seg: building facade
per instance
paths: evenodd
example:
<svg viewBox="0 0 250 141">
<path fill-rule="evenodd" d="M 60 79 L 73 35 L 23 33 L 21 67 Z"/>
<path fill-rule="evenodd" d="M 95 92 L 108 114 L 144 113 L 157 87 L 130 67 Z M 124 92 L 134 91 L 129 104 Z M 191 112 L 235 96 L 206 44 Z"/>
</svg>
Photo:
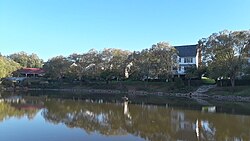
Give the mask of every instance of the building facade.
<svg viewBox="0 0 250 141">
<path fill-rule="evenodd" d="M 199 64 L 201 61 L 201 55 L 200 57 L 199 48 L 198 50 L 197 45 L 184 45 L 182 46 L 175 46 L 176 50 L 177 48 L 178 53 L 177 62 L 178 62 L 178 66 L 177 71 L 176 70 L 177 75 L 183 75 L 187 74 L 184 72 L 186 71 L 188 67 L 196 66 L 198 69 Z"/>
<path fill-rule="evenodd" d="M 16 71 L 16 72 L 19 78 L 20 77 L 35 77 L 44 76 L 45 75 L 45 71 L 41 68 L 23 68 Z"/>
</svg>

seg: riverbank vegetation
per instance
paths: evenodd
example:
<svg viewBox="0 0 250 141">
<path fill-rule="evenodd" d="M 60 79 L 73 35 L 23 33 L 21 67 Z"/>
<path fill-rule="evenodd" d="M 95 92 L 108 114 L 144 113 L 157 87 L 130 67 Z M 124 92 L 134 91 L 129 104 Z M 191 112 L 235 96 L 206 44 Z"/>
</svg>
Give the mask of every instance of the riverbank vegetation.
<svg viewBox="0 0 250 141">
<path fill-rule="evenodd" d="M 232 95 L 245 97 L 249 97 L 250 95 L 250 86 L 235 86 L 235 88 L 229 87 L 218 87 L 214 88 L 207 92 L 208 95 L 218 95 L 227 96 Z"/>
<path fill-rule="evenodd" d="M 21 65 L 13 60 L 11 59 L 7 59 L 9 58 L 0 55 L 0 78 L 4 78 L 10 76 L 12 72 L 13 72 L 18 69 L 21 68 Z"/>
<path fill-rule="evenodd" d="M 198 67 L 186 67 L 186 73 L 181 75 L 177 73 L 179 68 L 178 57 L 178 51 L 167 42 L 160 42 L 152 45 L 152 47 L 133 52 L 121 49 L 107 48 L 100 51 L 92 49 L 85 53 L 80 54 L 74 53 L 68 56 L 56 56 L 44 62 L 35 54 L 29 54 L 22 52 L 11 54 L 7 56 L 0 56 L 0 76 L 2 85 L 9 87 L 14 87 L 45 88 L 75 88 L 98 89 L 112 89 L 128 91 L 131 90 L 153 92 L 151 91 L 174 92 L 192 92 L 199 86 L 205 84 L 212 84 L 217 83 L 218 86 L 229 86 L 223 82 L 229 80 L 233 88 L 239 85 L 235 82 L 244 79 L 250 80 L 247 77 L 250 72 L 249 62 L 250 38 L 250 31 L 228 31 L 226 30 L 221 32 L 212 34 L 211 36 L 199 40 L 197 46 L 197 53 L 201 55 L 202 60 L 198 63 Z M 27 67 L 38 68 L 42 68 L 46 73 L 38 77 L 33 78 L 31 77 L 25 78 L 22 82 L 18 81 L 11 81 L 11 83 L 2 78 L 11 77 L 19 77 L 18 69 Z M 234 89 L 231 92 L 237 92 L 237 88 Z"/>
<path fill-rule="evenodd" d="M 249 68 L 249 64 L 248 60 L 250 48 L 250 31 L 233 31 L 235 32 L 225 30 L 221 32 L 212 34 L 207 38 L 202 39 L 199 41 L 199 45 L 201 48 L 203 52 L 203 62 L 205 66 L 206 64 L 209 74 L 209 76 L 214 79 L 217 80 L 228 78 L 231 82 L 231 86 L 234 87 L 235 85 L 235 81 L 238 76 L 242 76 L 244 73 L 244 69 Z"/>
<path fill-rule="evenodd" d="M 197 87 L 201 85 L 201 81 L 199 80 L 193 81 L 191 86 L 186 85 L 188 82 L 183 80 L 179 78 L 174 79 L 169 82 L 162 82 L 140 81 L 132 81 L 128 80 L 120 81 L 110 81 L 108 84 L 104 81 L 95 81 L 83 82 L 67 80 L 60 81 L 50 80 L 42 78 L 28 78 L 25 80 L 15 85 L 16 89 L 18 90 L 27 88 L 31 89 L 44 90 L 61 89 L 73 91 L 90 90 L 115 90 L 113 91 L 118 90 L 118 91 L 127 93 L 130 92 L 147 92 L 151 93 L 155 92 L 172 93 L 187 93 L 191 91 L 194 91 Z M 12 87 L 12 83 L 8 81 L 8 82 L 3 81 L 2 83 L 7 87 Z"/>
</svg>

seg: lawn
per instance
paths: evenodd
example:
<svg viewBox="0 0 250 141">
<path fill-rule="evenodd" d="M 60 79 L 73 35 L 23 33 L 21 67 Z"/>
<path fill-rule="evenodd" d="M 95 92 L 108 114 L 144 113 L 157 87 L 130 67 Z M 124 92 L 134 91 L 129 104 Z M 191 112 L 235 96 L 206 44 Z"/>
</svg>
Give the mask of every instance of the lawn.
<svg viewBox="0 0 250 141">
<path fill-rule="evenodd" d="M 243 96 L 250 96 L 250 86 L 235 86 L 234 90 L 233 88 L 229 86 L 227 87 L 217 87 L 207 92 L 207 94 L 212 95 L 224 95 L 224 96 L 228 95 Z"/>
<path fill-rule="evenodd" d="M 215 80 L 207 77 L 202 77 L 202 83 L 205 84 L 212 85 L 210 84 L 215 84 L 216 83 Z"/>
</svg>

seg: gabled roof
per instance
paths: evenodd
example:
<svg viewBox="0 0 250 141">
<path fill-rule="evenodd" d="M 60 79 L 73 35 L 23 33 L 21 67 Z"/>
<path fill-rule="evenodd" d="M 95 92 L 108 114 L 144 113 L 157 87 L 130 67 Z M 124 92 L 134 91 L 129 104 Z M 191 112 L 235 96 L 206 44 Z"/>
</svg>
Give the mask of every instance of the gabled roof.
<svg viewBox="0 0 250 141">
<path fill-rule="evenodd" d="M 196 55 L 196 49 L 197 45 L 184 45 L 182 46 L 173 46 L 178 50 L 179 54 L 178 53 L 179 57 L 195 57 Z"/>
<path fill-rule="evenodd" d="M 41 68 L 22 68 L 24 69 L 20 69 L 18 72 L 22 74 L 42 74 L 46 72 Z"/>
</svg>

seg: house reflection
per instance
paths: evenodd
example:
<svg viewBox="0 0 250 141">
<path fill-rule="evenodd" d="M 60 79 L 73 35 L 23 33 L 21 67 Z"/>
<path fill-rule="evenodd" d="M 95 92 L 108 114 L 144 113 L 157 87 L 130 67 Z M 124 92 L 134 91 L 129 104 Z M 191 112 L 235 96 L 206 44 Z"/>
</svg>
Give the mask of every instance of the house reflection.
<svg viewBox="0 0 250 141">
<path fill-rule="evenodd" d="M 124 110 L 124 114 L 128 119 L 132 119 L 132 118 L 130 114 L 128 105 L 128 101 L 124 101 L 124 103 L 123 108 L 124 106 L 123 110 L 124 108 L 123 112 Z"/>
<path fill-rule="evenodd" d="M 37 100 L 32 99 L 28 99 L 21 96 L 8 96 L 0 99 L 1 103 L 0 101 L 0 121 L 3 121 L 8 119 L 12 117 L 19 118 L 26 117 L 30 120 L 34 119 L 34 118 L 39 110 L 43 108 L 44 108 L 43 102 L 37 99 Z"/>
<path fill-rule="evenodd" d="M 171 129 L 173 133 L 174 136 L 176 136 L 176 139 L 181 140 L 195 140 L 196 138 L 195 134 L 194 134 L 195 129 L 195 125 L 191 119 L 187 117 L 186 118 L 185 112 L 179 111 L 171 110 Z"/>
<path fill-rule="evenodd" d="M 203 120 L 197 119 L 196 122 L 192 121 L 189 117 L 185 117 L 185 112 L 177 111 L 171 111 L 171 122 L 172 130 L 174 130 L 174 131 L 179 138 L 180 140 L 182 135 L 183 137 L 184 135 L 185 139 L 191 140 L 195 140 L 194 139 L 196 133 L 197 140 L 205 141 L 206 140 L 216 140 L 215 138 L 215 134 L 216 130 L 211 123 L 207 120 Z"/>
<path fill-rule="evenodd" d="M 14 107 L 21 110 L 38 110 L 44 108 L 44 103 L 41 99 L 37 99 L 27 98 L 27 97 L 25 98 L 21 96 L 11 96 L 4 98 L 0 100 L 0 101 L 11 104 Z"/>
<path fill-rule="evenodd" d="M 20 96 L 9 96 L 11 97 L 3 98 L 4 103 L 5 102 L 10 103 L 26 103 L 25 99 Z"/>
<path fill-rule="evenodd" d="M 172 127 L 175 131 L 179 131 L 183 130 L 188 131 L 194 132 L 193 131 L 195 128 L 194 124 L 192 122 L 185 119 L 185 114 L 184 112 L 176 111 L 171 111 L 171 121 Z"/>
<path fill-rule="evenodd" d="M 201 120 L 197 119 L 196 122 L 196 129 L 195 127 L 196 135 L 198 140 L 215 140 L 215 134 L 216 130 L 215 127 L 212 126 L 209 122 L 210 121 L 205 120 Z"/>
<path fill-rule="evenodd" d="M 215 113 L 216 111 L 216 106 L 205 106 L 203 107 L 202 108 L 202 112 L 204 112 Z"/>
</svg>

